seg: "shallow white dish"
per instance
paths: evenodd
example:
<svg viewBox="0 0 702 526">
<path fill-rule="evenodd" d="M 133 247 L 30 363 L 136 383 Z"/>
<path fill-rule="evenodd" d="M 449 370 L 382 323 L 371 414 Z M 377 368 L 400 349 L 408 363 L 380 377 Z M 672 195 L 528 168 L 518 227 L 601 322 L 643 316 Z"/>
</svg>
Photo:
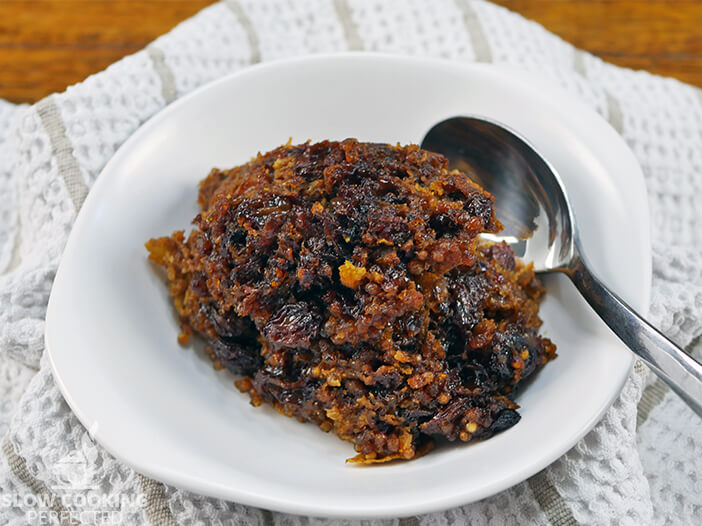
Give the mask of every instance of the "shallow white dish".
<svg viewBox="0 0 702 526">
<path fill-rule="evenodd" d="M 147 261 L 143 243 L 149 238 L 186 228 L 196 213 L 196 184 L 213 166 L 231 167 L 287 141 L 355 138 L 368 141 L 418 143 L 433 124 L 447 117 L 467 113 L 489 116 L 511 126 L 527 138 L 559 171 L 575 208 L 585 251 L 595 271 L 632 306 L 645 313 L 649 302 L 651 270 L 647 202 L 642 172 L 624 142 L 604 120 L 560 91 L 515 71 L 490 66 L 374 55 L 353 54 L 314 57 L 257 66 L 212 83 L 168 107 L 138 130 L 107 164 L 83 206 L 68 243 L 52 291 L 47 316 L 46 342 L 57 383 L 77 417 L 112 454 L 148 476 L 203 494 L 275 510 L 319 516 L 402 516 L 442 509 L 484 498 L 528 478 L 565 452 L 596 423 L 620 391 L 633 360 L 629 352 L 594 315 L 564 277 L 548 277 L 548 299 L 543 303 L 544 332 L 558 344 L 559 353 L 518 398 L 523 419 L 514 427 L 485 442 L 442 448 L 420 459 L 367 468 L 343 463 L 353 452 L 351 444 L 263 407 L 255 408 L 234 388 L 231 374 L 214 371 L 207 357 L 176 345 L 178 328 L 165 285 Z"/>
</svg>

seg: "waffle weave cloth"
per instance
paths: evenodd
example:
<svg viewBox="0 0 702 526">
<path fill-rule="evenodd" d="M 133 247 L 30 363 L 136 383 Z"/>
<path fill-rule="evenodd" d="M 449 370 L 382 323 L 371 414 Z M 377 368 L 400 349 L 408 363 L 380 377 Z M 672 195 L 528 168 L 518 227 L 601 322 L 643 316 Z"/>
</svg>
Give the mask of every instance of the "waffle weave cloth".
<svg viewBox="0 0 702 526">
<path fill-rule="evenodd" d="M 52 524 L 109 524 L 190 525 L 269 525 L 376 524 L 405 526 L 514 525 L 702 525 L 702 421 L 640 364 L 634 368 L 622 392 L 600 423 L 569 452 L 534 477 L 486 500 L 449 510 L 420 516 L 372 521 L 349 521 L 293 516 L 199 496 L 146 478 L 116 460 L 93 441 L 66 404 L 53 380 L 43 343 L 45 309 L 66 240 L 85 196 L 114 151 L 146 120 L 179 97 L 212 80 L 258 62 L 310 54 L 362 50 L 508 65 L 535 73 L 573 95 L 607 119 L 633 150 L 644 172 L 648 193 L 653 254 L 653 291 L 649 319 L 675 342 L 700 358 L 702 325 L 702 186 L 702 91 L 674 80 L 615 67 L 577 49 L 532 22 L 488 2 L 476 0 L 226 0 L 210 6 L 137 53 L 127 57 L 81 83 L 30 106 L 16 106 L 0 101 L 0 444 L 0 524 L 23 525 L 39 519 L 30 512 L 47 511 Z M 112 516 L 91 515 L 91 503 L 102 497 L 116 497 Z M 74 498 L 78 487 L 85 498 Z"/>
</svg>

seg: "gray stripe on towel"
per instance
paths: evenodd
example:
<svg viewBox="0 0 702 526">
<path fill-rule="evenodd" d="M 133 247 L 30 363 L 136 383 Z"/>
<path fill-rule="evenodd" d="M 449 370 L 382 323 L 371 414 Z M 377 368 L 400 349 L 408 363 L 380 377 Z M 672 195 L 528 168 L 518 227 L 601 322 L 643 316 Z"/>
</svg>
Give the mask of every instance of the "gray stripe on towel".
<svg viewBox="0 0 702 526">
<path fill-rule="evenodd" d="M 148 519 L 152 526 L 177 526 L 177 523 L 169 507 L 165 493 L 163 484 L 140 474 L 139 476 L 146 503 L 145 511 Z"/>
<path fill-rule="evenodd" d="M 587 75 L 587 69 L 585 61 L 586 53 L 580 49 L 574 48 L 573 51 L 573 63 L 572 63 L 574 71 L 584 77 L 588 76 Z"/>
<path fill-rule="evenodd" d="M 648 418 L 652 410 L 661 403 L 663 399 L 669 390 L 666 384 L 661 379 L 656 379 L 653 383 L 649 385 L 644 389 L 640 400 L 637 407 L 637 419 L 636 426 L 638 430 Z"/>
<path fill-rule="evenodd" d="M 624 126 L 624 117 L 619 100 L 613 96 L 610 92 L 605 92 L 606 96 L 607 109 L 608 113 L 607 119 L 614 129 L 621 135 L 623 134 Z"/>
<path fill-rule="evenodd" d="M 700 104 L 701 106 L 702 104 L 702 88 L 693 87 L 693 89 L 694 89 Z"/>
<path fill-rule="evenodd" d="M 353 51 L 363 50 L 363 42 L 360 36 L 356 25 L 353 19 L 351 8 L 347 0 L 333 0 L 333 4 L 339 20 L 342 26 L 348 50 Z"/>
<path fill-rule="evenodd" d="M 577 526 L 579 525 L 565 501 L 550 481 L 549 482 L 545 469 L 528 479 L 528 484 L 541 509 L 544 513 L 549 521 L 554 526 Z"/>
<path fill-rule="evenodd" d="M 161 92 L 166 104 L 169 104 L 177 99 L 177 92 L 174 74 L 171 68 L 166 64 L 164 52 L 153 44 L 149 44 L 146 49 L 148 55 L 152 62 L 154 70 L 161 81 Z"/>
<path fill-rule="evenodd" d="M 268 510 L 262 509 L 261 508 L 262 520 L 262 526 L 275 526 L 276 522 L 272 512 Z"/>
<path fill-rule="evenodd" d="M 43 99 L 36 104 L 36 110 L 50 141 L 53 155 L 56 160 L 59 174 L 63 179 L 76 211 L 80 209 L 88 193 L 89 189 L 84 180 L 78 163 L 73 154 L 73 147 L 66 133 L 66 128 L 55 100 L 55 95 Z"/>
<path fill-rule="evenodd" d="M 490 48 L 489 42 L 481 21 L 471 1 L 469 0 L 455 0 L 455 3 L 462 15 L 463 24 L 470 38 L 473 50 L 477 61 L 482 62 L 492 62 L 492 52 Z"/>
<path fill-rule="evenodd" d="M 55 512 L 58 518 L 61 526 L 80 526 L 81 523 L 70 517 L 70 512 L 63 504 L 60 498 L 56 495 L 47 487 L 45 483 L 39 480 L 32 475 L 27 468 L 26 460 L 18 454 L 9 439 L 6 437 L 2 445 L 2 450 L 6 458 L 10 471 L 26 486 L 36 495 L 41 498 L 41 502 L 46 503 L 50 503 L 49 510 Z"/>
<path fill-rule="evenodd" d="M 14 238 L 12 242 L 12 248 L 9 261 L 6 267 L 0 274 L 5 274 L 10 272 L 16 268 L 21 264 L 21 246 L 22 242 L 21 229 L 21 216 L 18 214 L 17 222 L 15 230 L 15 234 Z"/>
<path fill-rule="evenodd" d="M 671 389 L 658 377 L 654 382 L 646 387 L 643 392 L 637 408 L 637 429 L 639 429 L 647 420 L 652 410 L 662 402 L 665 396 Z M 685 352 L 699 360 L 699 355 L 695 356 L 695 350 L 697 346 L 702 345 L 702 336 L 698 336 L 686 347 L 684 348 Z"/>
<path fill-rule="evenodd" d="M 225 0 L 225 4 L 234 15 L 245 32 L 249 46 L 250 51 L 249 64 L 255 64 L 261 62 L 261 49 L 258 35 L 250 18 L 238 0 Z"/>
</svg>

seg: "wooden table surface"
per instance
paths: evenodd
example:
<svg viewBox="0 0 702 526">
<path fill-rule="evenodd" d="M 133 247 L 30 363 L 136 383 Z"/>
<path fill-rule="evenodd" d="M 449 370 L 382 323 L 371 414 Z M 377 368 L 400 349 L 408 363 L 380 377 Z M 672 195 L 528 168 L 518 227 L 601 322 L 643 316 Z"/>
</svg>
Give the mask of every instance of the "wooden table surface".
<svg viewBox="0 0 702 526">
<path fill-rule="evenodd" d="M 139 50 L 152 40 L 212 2 L 212 0 L 0 0 L 0 97 L 16 102 L 33 102 L 103 69 L 123 56 Z M 671 76 L 702 87 L 702 0 L 495 0 L 496 2 L 540 23 L 573 44 L 616 64 Z"/>
</svg>

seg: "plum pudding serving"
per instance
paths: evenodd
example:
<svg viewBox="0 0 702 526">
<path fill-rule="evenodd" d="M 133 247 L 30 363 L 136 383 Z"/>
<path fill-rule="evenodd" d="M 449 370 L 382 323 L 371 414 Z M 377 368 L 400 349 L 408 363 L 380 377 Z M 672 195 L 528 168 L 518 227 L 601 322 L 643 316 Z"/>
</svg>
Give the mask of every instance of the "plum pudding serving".
<svg viewBox="0 0 702 526">
<path fill-rule="evenodd" d="M 216 368 L 226 367 L 238 376 L 237 388 L 249 394 L 253 405 L 268 403 L 282 414 L 311 422 L 354 444 L 357 454 L 351 461 L 366 463 L 413 458 L 429 450 L 436 438 L 467 441 L 489 437 L 516 424 L 521 419 L 513 398 L 516 387 L 557 354 L 553 343 L 539 334 L 538 306 L 545 290 L 529 264 L 516 259 L 508 244 L 490 244 L 479 237 L 481 233 L 496 233 L 502 228 L 492 209 L 494 198 L 459 171 L 450 170 L 444 156 L 412 147 L 347 141 L 283 146 L 230 170 L 214 170 L 199 184 L 200 211 L 188 236 L 182 231 L 146 242 L 150 259 L 166 269 L 169 289 L 182 326 L 179 341 L 185 344 L 193 331 L 203 338 Z"/>
</svg>

